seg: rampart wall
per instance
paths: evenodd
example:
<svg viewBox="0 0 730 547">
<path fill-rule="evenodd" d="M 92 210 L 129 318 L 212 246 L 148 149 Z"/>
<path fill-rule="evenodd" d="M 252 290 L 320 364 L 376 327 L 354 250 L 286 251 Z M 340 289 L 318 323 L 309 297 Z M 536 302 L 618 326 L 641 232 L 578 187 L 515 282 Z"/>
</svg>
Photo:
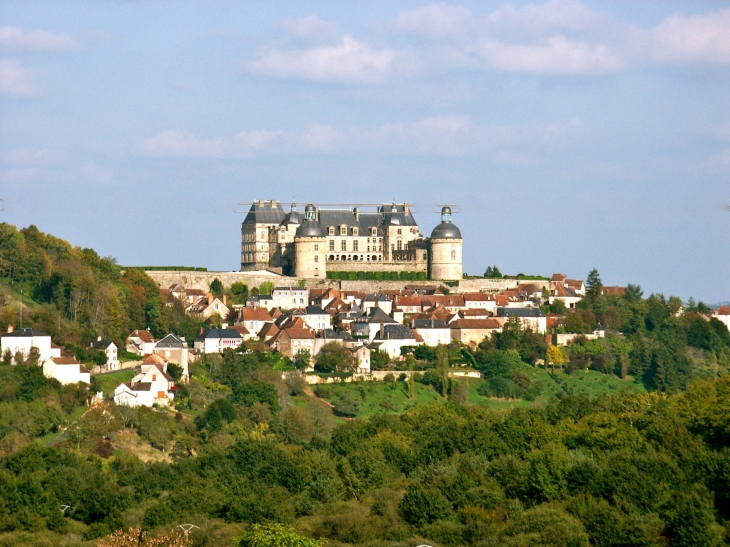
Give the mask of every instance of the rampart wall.
<svg viewBox="0 0 730 547">
<path fill-rule="evenodd" d="M 379 262 L 355 261 L 333 261 L 327 260 L 326 267 L 328 272 L 339 271 L 386 272 L 427 272 L 428 266 L 426 262 L 420 261 Z"/>
<path fill-rule="evenodd" d="M 217 278 L 227 287 L 236 282 L 246 283 L 250 287 L 257 287 L 266 282 L 273 282 L 275 286 L 291 286 L 296 285 L 298 279 L 294 277 L 255 274 L 250 272 L 220 272 L 210 271 L 206 272 L 190 271 L 146 271 L 147 275 L 151 278 L 162 288 L 166 288 L 173 284 L 178 283 L 187 288 L 208 290 L 210 283 Z M 436 288 L 440 286 L 442 282 L 432 280 L 414 281 L 339 280 L 323 279 L 305 279 L 306 285 L 309 289 L 318 288 L 337 288 L 341 290 L 359 291 L 372 293 L 384 290 L 396 290 L 401 289 L 408 285 L 427 286 Z M 549 287 L 549 281 L 520 280 L 508 279 L 461 279 L 456 286 L 447 286 L 452 293 L 479 292 L 488 292 L 495 293 L 516 287 L 520 284 L 528 283 L 544 287 Z"/>
</svg>

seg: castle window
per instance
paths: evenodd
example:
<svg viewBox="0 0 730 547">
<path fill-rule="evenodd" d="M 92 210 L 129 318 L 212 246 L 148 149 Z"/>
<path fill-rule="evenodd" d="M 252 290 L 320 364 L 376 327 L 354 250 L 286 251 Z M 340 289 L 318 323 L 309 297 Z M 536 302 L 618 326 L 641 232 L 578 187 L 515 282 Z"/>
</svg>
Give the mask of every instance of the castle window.
<svg viewBox="0 0 730 547">
<path fill-rule="evenodd" d="M 319 260 L 319 255 L 315 255 L 314 258 L 314 262 L 318 262 Z"/>
<path fill-rule="evenodd" d="M 372 229 L 371 227 L 371 234 L 372 236 L 376 236 L 377 234 L 377 228 L 373 227 Z"/>
<path fill-rule="evenodd" d="M 456 252 L 455 250 L 451 250 L 451 260 L 456 260 Z"/>
<path fill-rule="evenodd" d="M 353 227 L 352 230 L 352 235 L 354 236 L 358 236 L 359 234 L 359 229 L 357 227 Z"/>
<path fill-rule="evenodd" d="M 397 230 L 397 235 L 402 235 L 402 230 L 403 229 L 399 228 Z"/>
<path fill-rule="evenodd" d="M 342 240 L 341 243 L 341 249 L 342 251 L 346 251 L 347 249 L 347 242 L 346 240 Z"/>
<path fill-rule="evenodd" d="M 354 240 L 353 243 L 353 251 L 357 252 L 359 250 L 358 247 L 358 240 Z"/>
<path fill-rule="evenodd" d="M 330 240 L 329 243 L 329 249 L 330 251 L 334 251 L 335 249 L 335 242 L 334 240 Z"/>
<path fill-rule="evenodd" d="M 345 225 L 341 225 L 340 228 L 340 235 L 346 236 L 347 234 L 347 226 Z"/>
<path fill-rule="evenodd" d="M 317 251 L 319 251 L 319 245 L 317 244 L 314 245 L 314 250 Z"/>
<path fill-rule="evenodd" d="M 403 240 L 399 239 L 397 241 L 397 250 L 402 250 L 402 241 Z"/>
<path fill-rule="evenodd" d="M 329 236 L 330 235 L 335 235 L 335 228 L 334 226 L 330 226 L 328 229 Z"/>
<path fill-rule="evenodd" d="M 370 252 L 371 248 L 369 244 L 367 247 L 367 251 Z"/>
</svg>

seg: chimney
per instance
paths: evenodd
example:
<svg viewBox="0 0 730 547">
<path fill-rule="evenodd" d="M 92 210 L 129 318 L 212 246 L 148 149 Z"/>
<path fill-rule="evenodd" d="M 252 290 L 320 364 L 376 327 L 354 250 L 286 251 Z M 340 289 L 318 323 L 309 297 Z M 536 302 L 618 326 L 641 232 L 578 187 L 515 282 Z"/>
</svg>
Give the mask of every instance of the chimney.
<svg viewBox="0 0 730 547">
<path fill-rule="evenodd" d="M 101 341 L 102 338 L 100 334 L 97 338 L 97 341 Z"/>
<path fill-rule="evenodd" d="M 202 326 L 201 326 L 199 330 L 199 334 L 203 334 L 204 330 Z"/>
<path fill-rule="evenodd" d="M 208 302 L 209 304 L 212 303 L 213 299 L 213 294 L 210 292 L 208 292 L 206 296 L 207 296 Z"/>
<path fill-rule="evenodd" d="M 11 333 L 14 332 L 14 328 L 12 324 L 9 324 L 7 329 L 7 333 Z"/>
<path fill-rule="evenodd" d="M 404 203 L 404 211 L 405 213 L 409 213 L 409 205 L 408 203 Z"/>
<path fill-rule="evenodd" d="M 222 300 L 223 304 L 226 305 L 227 305 L 227 295 L 223 295 Z"/>
<path fill-rule="evenodd" d="M 359 208 L 357 207 L 355 207 L 353 211 L 354 212 L 355 220 L 358 221 L 359 221 Z"/>
</svg>

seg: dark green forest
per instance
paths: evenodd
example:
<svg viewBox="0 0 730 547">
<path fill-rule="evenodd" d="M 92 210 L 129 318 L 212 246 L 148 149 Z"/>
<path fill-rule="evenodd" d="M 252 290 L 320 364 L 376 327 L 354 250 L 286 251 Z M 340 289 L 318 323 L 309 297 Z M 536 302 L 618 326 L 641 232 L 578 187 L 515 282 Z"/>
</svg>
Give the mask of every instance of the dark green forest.
<svg viewBox="0 0 730 547">
<path fill-rule="evenodd" d="M 64 386 L 43 376 L 39 366 L 0 364 L 0 546 L 93 545 L 116 530 L 139 527 L 154 536 L 186 523 L 196 525 L 190 536 L 195 546 L 254 545 L 248 538 L 268 529 L 290 539 L 291 532 L 335 546 L 412 547 L 423 543 L 446 547 L 722 546 L 730 543 L 730 334 L 722 323 L 705 317 L 705 307 L 654 294 L 647 297 L 633 284 L 623 296 L 601 295 L 598 275 L 589 278 L 589 293 L 575 311 L 555 305 L 545 310 L 561 317 L 551 333 L 591 333 L 600 322 L 607 336 L 593 341 L 580 336 L 558 356 L 543 336 L 508 323 L 503 331 L 473 348 L 454 345 L 417 349 L 402 365 L 419 371 L 412 382 L 394 377 L 380 385 L 408 401 L 404 411 L 388 405 L 366 417 L 358 409 L 377 395 L 363 381 L 338 398 L 336 385 L 329 390 L 332 404 L 312 393 L 297 375 L 281 380 L 281 356 L 254 342 L 193 364 L 190 384 L 179 386 L 175 410 L 132 409 L 108 403 L 86 406 L 94 386 Z M 196 326 L 162 301 L 157 286 L 139 270 L 119 268 L 113 260 L 28 228 L 19 231 L 0 224 L 0 321 L 17 324 L 21 290 L 25 304 L 24 323 L 51 333 L 56 343 L 82 345 L 99 335 L 122 340 L 133 328 L 149 328 L 158 336 L 170 331 L 184 333 Z M 481 371 L 483 378 L 471 382 L 449 377 L 449 369 L 463 365 Z M 592 391 L 575 388 L 591 379 Z M 288 528 L 258 528 L 279 523 Z"/>
</svg>

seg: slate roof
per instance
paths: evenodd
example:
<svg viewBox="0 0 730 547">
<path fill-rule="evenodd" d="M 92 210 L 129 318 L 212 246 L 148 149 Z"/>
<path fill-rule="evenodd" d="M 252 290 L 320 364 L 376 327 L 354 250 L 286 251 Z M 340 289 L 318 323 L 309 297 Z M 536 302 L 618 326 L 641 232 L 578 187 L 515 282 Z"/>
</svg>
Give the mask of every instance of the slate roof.
<svg viewBox="0 0 730 547">
<path fill-rule="evenodd" d="M 449 328 L 449 326 L 443 321 L 436 319 L 416 319 L 412 321 L 412 328 L 431 329 L 438 329 Z"/>
<path fill-rule="evenodd" d="M 0 336 L 5 337 L 33 337 L 50 336 L 50 335 L 32 328 L 24 328 L 20 329 L 17 329 L 10 333 L 4 333 Z"/>
<path fill-rule="evenodd" d="M 388 324 L 397 322 L 387 315 L 384 311 L 379 308 L 375 307 L 376 308 L 371 308 L 369 313 L 365 318 L 367 323 L 386 323 Z"/>
<path fill-rule="evenodd" d="M 404 325 L 395 323 L 397 324 L 387 324 L 382 327 L 384 328 L 375 335 L 375 340 L 387 340 L 391 339 L 398 340 L 415 340 L 416 338 L 412 331 Z"/>
<path fill-rule="evenodd" d="M 287 216 L 279 202 L 264 201 L 253 203 L 247 215 L 244 220 L 243 224 L 281 224 Z"/>
<path fill-rule="evenodd" d="M 91 347 L 92 347 L 96 349 L 106 349 L 112 344 L 116 344 L 113 340 L 109 339 L 104 339 L 102 340 L 96 340 L 91 343 Z"/>
<path fill-rule="evenodd" d="M 156 344 L 156 348 L 173 348 L 178 349 L 187 347 L 187 344 L 177 336 L 174 334 L 168 334 Z"/>
<path fill-rule="evenodd" d="M 242 339 L 241 335 L 237 329 L 231 328 L 227 328 L 225 329 L 210 329 L 202 333 L 195 337 L 196 341 L 200 340 L 209 339 Z"/>
<path fill-rule="evenodd" d="M 497 316 L 500 317 L 544 317 L 544 316 L 539 308 L 497 308 Z"/>
</svg>

